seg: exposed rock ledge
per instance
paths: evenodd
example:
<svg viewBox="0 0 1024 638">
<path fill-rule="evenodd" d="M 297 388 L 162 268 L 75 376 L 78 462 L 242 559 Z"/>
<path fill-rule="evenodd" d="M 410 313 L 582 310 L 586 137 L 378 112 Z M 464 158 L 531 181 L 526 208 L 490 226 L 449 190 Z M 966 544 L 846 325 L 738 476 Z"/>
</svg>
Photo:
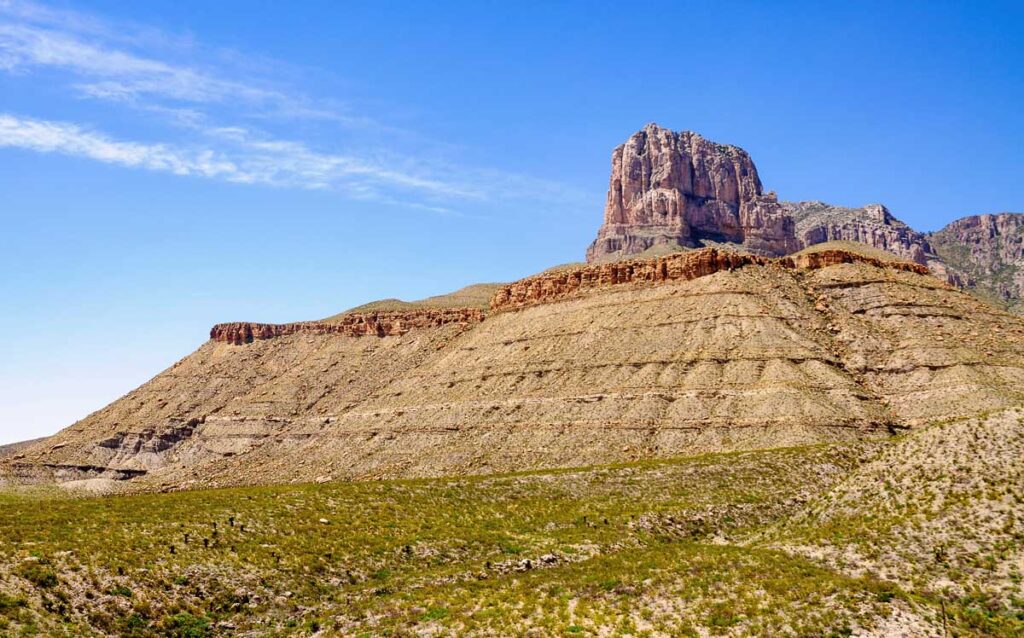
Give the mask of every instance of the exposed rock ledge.
<svg viewBox="0 0 1024 638">
<path fill-rule="evenodd" d="M 281 324 L 242 322 L 216 324 L 210 331 L 210 338 L 215 341 L 239 345 L 259 340 L 294 334 L 335 334 L 354 337 L 371 336 L 383 337 L 403 335 L 413 329 L 435 327 L 452 324 L 468 325 L 482 321 L 484 317 L 484 310 L 473 308 L 454 308 L 406 311 L 359 313 L 344 315 L 330 322 L 300 322 Z"/>
<path fill-rule="evenodd" d="M 567 298 L 586 290 L 628 283 L 654 283 L 677 280 L 691 280 L 725 270 L 733 270 L 747 265 L 772 266 L 789 269 L 808 270 L 846 263 L 865 263 L 873 266 L 928 275 L 928 268 L 920 264 L 894 260 L 888 261 L 841 250 L 825 250 L 812 253 L 773 258 L 722 251 L 712 247 L 690 252 L 672 254 L 654 259 L 621 261 L 597 265 L 582 266 L 574 269 L 536 275 L 504 286 L 497 291 L 491 301 L 490 308 L 492 312 L 508 311 Z"/>
</svg>

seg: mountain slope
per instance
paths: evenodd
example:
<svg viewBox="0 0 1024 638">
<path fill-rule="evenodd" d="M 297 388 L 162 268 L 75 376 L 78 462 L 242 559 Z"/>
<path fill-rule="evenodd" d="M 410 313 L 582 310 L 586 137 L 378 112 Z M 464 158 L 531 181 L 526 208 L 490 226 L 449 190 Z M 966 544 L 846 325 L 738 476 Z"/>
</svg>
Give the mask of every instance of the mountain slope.
<svg viewBox="0 0 1024 638">
<path fill-rule="evenodd" d="M 46 439 L 45 437 L 26 441 L 18 442 L 4 445 L 0 445 L 0 459 L 7 457 L 13 456 L 19 453 L 23 450 L 38 444 Z"/>
<path fill-rule="evenodd" d="M 928 266 L 935 275 L 955 283 L 955 277 L 951 277 L 946 265 L 933 249 L 925 235 L 914 230 L 898 219 L 882 204 L 873 204 L 858 208 L 837 206 L 818 201 L 802 202 L 783 202 L 783 208 L 794 219 L 797 240 L 803 248 L 834 241 L 857 242 L 895 255 L 900 258 Z"/>
<path fill-rule="evenodd" d="M 707 249 L 650 260 L 558 269 L 500 288 L 487 320 L 436 325 L 437 316 L 461 318 L 462 312 L 349 316 L 346 332 L 324 323 L 260 326 L 240 340 L 236 326 L 121 400 L 8 461 L 7 472 L 26 478 L 131 478 L 138 489 L 335 478 L 430 476 L 583 465 L 711 451 L 759 448 L 854 439 L 879 431 L 1010 406 L 1024 399 L 1024 323 L 943 284 L 917 265 L 828 250 L 774 260 Z"/>
<path fill-rule="evenodd" d="M 933 424 L 902 437 L 829 491 L 811 501 L 806 510 L 783 525 L 775 535 L 777 546 L 816 559 L 849 575 L 869 573 L 896 582 L 908 590 L 934 592 L 949 601 L 962 622 L 985 635 L 1019 635 L 1024 629 L 1024 522 L 1020 515 L 1024 502 L 1024 410 L 1015 409 L 978 418 Z"/>
</svg>

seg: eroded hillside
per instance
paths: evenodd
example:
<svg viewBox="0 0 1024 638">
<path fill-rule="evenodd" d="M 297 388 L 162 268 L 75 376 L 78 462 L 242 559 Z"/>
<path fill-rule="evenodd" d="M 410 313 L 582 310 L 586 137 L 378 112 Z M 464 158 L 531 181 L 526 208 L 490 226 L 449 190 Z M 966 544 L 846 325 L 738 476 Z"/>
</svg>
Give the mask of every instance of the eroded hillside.
<svg viewBox="0 0 1024 638">
<path fill-rule="evenodd" d="M 773 259 L 707 249 L 655 259 L 559 269 L 498 288 L 485 321 L 476 310 L 416 310 L 429 320 L 404 319 L 397 312 L 334 324 L 317 323 L 214 331 L 216 338 L 142 387 L 49 440 L 12 456 L 4 467 L 18 479 L 131 479 L 131 489 L 160 489 L 297 480 L 471 474 L 615 462 L 701 452 L 761 448 L 856 439 L 894 429 L 1011 406 L 1024 400 L 1024 323 L 938 281 L 921 266 L 830 249 Z"/>
</svg>

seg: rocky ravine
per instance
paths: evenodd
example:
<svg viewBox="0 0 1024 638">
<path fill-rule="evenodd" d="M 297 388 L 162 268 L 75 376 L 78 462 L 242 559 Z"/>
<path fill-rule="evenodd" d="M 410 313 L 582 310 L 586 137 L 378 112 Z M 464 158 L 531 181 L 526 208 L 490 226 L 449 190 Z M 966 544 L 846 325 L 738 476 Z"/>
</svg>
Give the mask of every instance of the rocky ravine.
<svg viewBox="0 0 1024 638">
<path fill-rule="evenodd" d="M 979 293 L 985 299 L 1016 311 L 1024 309 L 1020 301 L 1024 292 L 1021 247 L 1024 236 L 1024 216 L 1009 214 L 970 217 L 954 222 L 941 231 L 927 235 L 910 228 L 879 203 L 853 209 L 817 201 L 779 202 L 773 193 L 765 193 L 750 155 L 738 147 L 711 142 L 692 132 L 677 133 L 650 123 L 614 150 L 603 224 L 587 252 L 587 262 L 597 263 L 633 256 L 648 256 L 683 249 L 726 244 L 741 251 L 776 257 L 825 242 L 840 240 L 863 243 L 929 267 L 936 276 Z"/>
<path fill-rule="evenodd" d="M 4 470 L 19 480 L 114 478 L 130 489 L 174 489 L 213 485 L 323 479 L 455 475 L 584 465 L 712 451 L 749 449 L 856 439 L 872 433 L 1019 404 L 1024 398 L 1024 323 L 926 275 L 924 266 L 829 250 L 775 259 L 709 249 L 655 259 L 617 262 L 546 273 L 499 288 L 484 321 L 423 322 L 401 334 L 268 328 L 254 329 L 251 343 L 234 329 L 213 331 L 217 337 L 137 390 L 42 443 L 8 458 Z"/>
</svg>

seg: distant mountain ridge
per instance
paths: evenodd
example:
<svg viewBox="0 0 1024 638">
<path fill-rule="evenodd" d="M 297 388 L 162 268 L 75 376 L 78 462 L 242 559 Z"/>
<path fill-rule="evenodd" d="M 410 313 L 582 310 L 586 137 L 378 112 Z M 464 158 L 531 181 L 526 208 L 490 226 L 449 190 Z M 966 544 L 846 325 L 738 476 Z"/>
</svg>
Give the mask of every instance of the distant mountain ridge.
<svg viewBox="0 0 1024 638">
<path fill-rule="evenodd" d="M 1019 313 L 1024 309 L 1021 301 L 1024 296 L 1024 215 L 1008 213 L 965 217 L 934 233 L 922 233 L 901 222 L 881 203 L 849 208 L 818 201 L 780 202 L 772 191 L 765 192 L 750 154 L 739 147 L 712 142 L 691 131 L 674 132 L 650 123 L 613 151 L 609 187 L 602 226 L 587 252 L 587 262 L 602 262 L 636 255 L 651 256 L 679 250 L 726 244 L 741 251 L 768 256 L 783 256 L 822 242 L 851 241 L 866 244 L 928 267 L 936 276 L 968 289 L 990 302 Z"/>
<path fill-rule="evenodd" d="M 927 236 L 929 241 L 943 261 L 957 276 L 962 284 L 990 302 L 1006 306 L 1010 311 L 1020 314 L 1024 313 L 1024 213 L 1001 213 L 970 216 L 954 221 L 942 229 Z"/>
</svg>

